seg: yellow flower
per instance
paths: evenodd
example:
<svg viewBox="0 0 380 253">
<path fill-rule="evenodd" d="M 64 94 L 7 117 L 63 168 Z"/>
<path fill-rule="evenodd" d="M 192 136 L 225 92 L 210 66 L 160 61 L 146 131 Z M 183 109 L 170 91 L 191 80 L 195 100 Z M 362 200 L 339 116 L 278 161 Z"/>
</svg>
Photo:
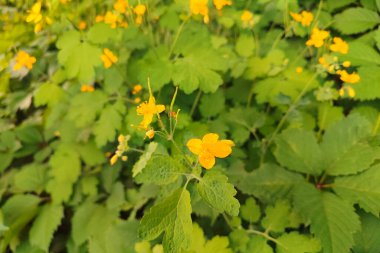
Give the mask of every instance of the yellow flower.
<svg viewBox="0 0 380 253">
<path fill-rule="evenodd" d="M 136 15 L 135 22 L 135 24 L 139 26 L 140 25 L 142 24 L 143 18 L 144 13 L 145 15 L 146 10 L 146 6 L 141 4 L 138 4 L 133 10 L 133 11 Z"/>
<path fill-rule="evenodd" d="M 62 4 L 66 4 L 72 0 L 60 0 L 61 5 Z"/>
<path fill-rule="evenodd" d="M 360 76 L 356 73 L 354 72 L 350 74 L 348 74 L 346 70 L 341 70 L 336 72 L 340 75 L 340 79 L 344 82 L 349 83 L 355 84 L 353 83 L 358 83 L 360 80 Z"/>
<path fill-rule="evenodd" d="M 338 52 L 343 54 L 347 54 L 348 52 L 349 47 L 347 42 L 343 41 L 342 39 L 338 37 L 334 37 L 333 40 L 334 44 L 330 45 L 330 50 L 334 52 Z"/>
<path fill-rule="evenodd" d="M 203 16 L 203 20 L 205 24 L 209 23 L 209 17 L 208 0 L 190 0 L 190 9 L 192 14 L 197 15 L 199 14 Z"/>
<path fill-rule="evenodd" d="M 116 15 L 109 11 L 107 11 L 106 15 L 104 17 L 104 23 L 108 24 L 112 27 L 110 28 L 115 28 L 117 27 L 117 23 L 118 19 L 117 15 Z"/>
<path fill-rule="evenodd" d="M 121 13 L 125 13 L 127 8 L 129 4 L 128 5 L 128 1 L 124 0 L 118 0 L 114 3 L 113 7 L 115 10 Z"/>
<path fill-rule="evenodd" d="M 94 91 L 94 87 L 91 85 L 82 85 L 81 88 L 81 92 L 93 92 Z"/>
<path fill-rule="evenodd" d="M 296 68 L 296 73 L 298 73 L 299 74 L 303 72 L 303 68 L 299 66 Z"/>
<path fill-rule="evenodd" d="M 232 147 L 235 144 L 230 140 L 218 140 L 219 136 L 214 133 L 209 133 L 204 135 L 202 139 L 190 139 L 186 144 L 190 151 L 195 154 L 199 156 L 199 161 L 202 166 L 207 169 L 211 169 L 215 164 L 215 157 L 220 158 L 224 158 L 232 153 Z"/>
<path fill-rule="evenodd" d="M 344 97 L 344 96 L 347 91 L 347 95 L 352 98 L 355 97 L 356 93 L 354 89 L 353 88 L 349 86 L 344 86 L 346 87 L 342 87 L 339 91 L 339 95 L 342 97 Z"/>
<path fill-rule="evenodd" d="M 42 19 L 41 8 L 41 2 L 36 2 L 28 12 L 29 14 L 26 19 L 26 22 L 30 23 L 31 22 L 35 23 L 35 24 L 39 23 Z"/>
<path fill-rule="evenodd" d="M 143 120 L 140 124 L 140 125 L 143 129 L 147 129 L 153 119 L 153 116 L 162 112 L 166 109 L 164 105 L 156 105 L 154 96 L 152 94 L 150 90 L 150 95 L 149 100 L 150 101 L 141 103 L 136 109 L 137 114 L 143 116 Z"/>
<path fill-rule="evenodd" d="M 329 32 L 328 31 L 320 30 L 317 28 L 313 28 L 312 33 L 310 38 L 306 43 L 307 46 L 314 46 L 318 48 L 322 46 L 324 44 L 324 40 L 329 36 Z"/>
<path fill-rule="evenodd" d="M 138 84 L 134 86 L 132 91 L 132 95 L 133 93 L 134 95 L 138 93 L 142 90 L 142 85 Z"/>
<path fill-rule="evenodd" d="M 343 66 L 347 68 L 351 66 L 351 62 L 349 61 L 344 61 L 342 64 Z"/>
<path fill-rule="evenodd" d="M 248 26 L 252 26 L 253 24 L 253 13 L 247 10 L 244 10 L 240 18 L 243 23 L 243 26 L 248 27 Z"/>
<path fill-rule="evenodd" d="M 106 69 L 110 68 L 113 64 L 117 62 L 118 60 L 117 56 L 114 55 L 108 48 L 104 48 L 103 50 L 103 54 L 101 55 L 101 59 L 103 62 L 104 66 Z"/>
<path fill-rule="evenodd" d="M 95 19 L 95 22 L 98 23 L 103 21 L 104 20 L 104 16 L 100 15 L 97 15 Z"/>
<path fill-rule="evenodd" d="M 222 10 L 224 6 L 228 6 L 232 5 L 232 2 L 228 0 L 213 0 L 213 4 L 214 4 L 216 9 L 218 10 Z"/>
<path fill-rule="evenodd" d="M 138 97 L 134 99 L 134 101 L 136 104 L 141 102 L 141 98 Z"/>
<path fill-rule="evenodd" d="M 314 17 L 312 13 L 307 11 L 303 11 L 299 14 L 300 13 L 296 13 L 290 12 L 290 14 L 295 21 L 301 23 L 301 25 L 307 27 L 308 25 L 309 27 L 312 22 Z"/>
<path fill-rule="evenodd" d="M 78 27 L 81 31 L 82 30 L 86 29 L 87 25 L 85 21 L 80 21 L 78 25 Z"/>
<path fill-rule="evenodd" d="M 36 61 L 36 58 L 32 56 L 30 56 L 27 52 L 23 51 L 19 51 L 16 56 L 15 59 L 15 64 L 13 68 L 15 71 L 19 70 L 23 67 L 25 67 L 30 70 L 32 69 L 33 65 Z"/>
<path fill-rule="evenodd" d="M 142 4 L 139 4 L 135 7 L 134 7 L 133 11 L 136 15 L 141 16 L 145 14 L 146 10 L 146 6 Z"/>
<path fill-rule="evenodd" d="M 154 137 L 155 133 L 153 129 L 151 129 L 147 131 L 145 135 L 147 136 L 145 137 L 149 137 L 147 138 L 152 139 Z"/>
</svg>

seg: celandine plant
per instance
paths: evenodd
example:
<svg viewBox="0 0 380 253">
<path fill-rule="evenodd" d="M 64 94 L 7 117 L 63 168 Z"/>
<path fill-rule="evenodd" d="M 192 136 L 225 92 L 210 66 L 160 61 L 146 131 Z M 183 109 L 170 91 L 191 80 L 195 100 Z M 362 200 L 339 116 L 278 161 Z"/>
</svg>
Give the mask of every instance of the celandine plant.
<svg viewBox="0 0 380 253">
<path fill-rule="evenodd" d="M 0 1 L 0 252 L 31 253 L 55 252 L 84 253 L 233 253 L 380 253 L 380 166 L 379 130 L 380 122 L 380 57 L 379 2 L 374 0 L 287 0 L 230 0 L 108 0 L 62 0 Z"/>
</svg>

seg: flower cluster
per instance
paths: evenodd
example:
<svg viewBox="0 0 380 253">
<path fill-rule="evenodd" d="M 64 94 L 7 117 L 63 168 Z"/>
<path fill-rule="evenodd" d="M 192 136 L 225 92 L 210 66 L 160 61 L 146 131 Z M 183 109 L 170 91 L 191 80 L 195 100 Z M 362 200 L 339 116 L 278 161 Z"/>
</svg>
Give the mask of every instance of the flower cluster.
<svg viewBox="0 0 380 253">
<path fill-rule="evenodd" d="M 116 163 L 119 158 L 121 158 L 122 161 L 126 161 L 127 160 L 127 156 L 123 155 L 125 151 L 126 152 L 129 149 L 128 142 L 130 138 L 130 136 L 129 135 L 125 136 L 123 135 L 119 135 L 118 138 L 118 143 L 117 150 L 110 160 L 110 164 L 113 165 Z"/>
<path fill-rule="evenodd" d="M 144 14 L 145 14 L 147 10 L 146 6 L 142 4 L 138 4 L 134 7 L 130 5 L 129 5 L 128 1 L 124 0 L 116 0 L 116 1 L 113 6 L 114 11 L 107 11 L 105 15 L 104 16 L 100 15 L 99 14 L 96 18 L 96 22 L 103 22 L 111 26 L 111 28 L 124 27 L 124 28 L 128 27 L 128 23 L 125 18 L 131 15 L 135 14 L 135 23 L 138 27 L 142 24 Z"/>
</svg>

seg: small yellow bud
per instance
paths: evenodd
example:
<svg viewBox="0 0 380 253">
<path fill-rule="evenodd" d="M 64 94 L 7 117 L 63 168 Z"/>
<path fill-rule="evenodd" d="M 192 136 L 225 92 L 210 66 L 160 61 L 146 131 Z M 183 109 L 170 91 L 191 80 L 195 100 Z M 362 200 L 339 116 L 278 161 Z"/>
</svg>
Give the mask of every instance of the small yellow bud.
<svg viewBox="0 0 380 253">
<path fill-rule="evenodd" d="M 125 140 L 125 136 L 123 135 L 119 135 L 118 137 L 118 141 L 119 143 L 123 143 Z"/>
<path fill-rule="evenodd" d="M 344 61 L 342 64 L 343 66 L 347 68 L 351 66 L 351 62 L 349 61 Z"/>
<path fill-rule="evenodd" d="M 154 137 L 155 133 L 153 129 L 151 129 L 147 131 L 145 135 L 150 139 L 152 139 Z"/>
<path fill-rule="evenodd" d="M 127 161 L 127 156 L 122 156 L 121 159 L 123 161 Z"/>
<path fill-rule="evenodd" d="M 303 68 L 299 66 L 299 67 L 296 68 L 296 73 L 300 74 L 301 73 L 303 72 Z"/>
<path fill-rule="evenodd" d="M 111 166 L 115 164 L 117 162 L 118 158 L 118 157 L 115 153 L 115 156 L 114 154 L 110 160 L 110 164 Z"/>
</svg>

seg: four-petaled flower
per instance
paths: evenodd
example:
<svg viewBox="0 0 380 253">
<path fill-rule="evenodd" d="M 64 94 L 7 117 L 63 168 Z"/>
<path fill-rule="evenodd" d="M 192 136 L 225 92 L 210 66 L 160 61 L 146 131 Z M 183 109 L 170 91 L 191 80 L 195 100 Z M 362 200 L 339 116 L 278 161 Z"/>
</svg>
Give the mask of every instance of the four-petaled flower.
<svg viewBox="0 0 380 253">
<path fill-rule="evenodd" d="M 207 169 L 211 169 L 215 164 L 215 157 L 220 158 L 224 158 L 232 153 L 232 147 L 235 143 L 230 140 L 219 140 L 219 136 L 214 133 L 209 133 L 204 135 L 202 139 L 190 139 L 186 144 L 190 151 L 195 154 L 199 156 L 199 161 L 202 166 Z"/>
<path fill-rule="evenodd" d="M 354 72 L 350 74 L 345 70 L 338 70 L 337 73 L 338 74 L 340 75 L 340 79 L 344 82 L 349 83 L 353 83 L 351 84 L 358 83 L 360 80 L 360 76 L 356 73 Z"/>
<path fill-rule="evenodd" d="M 342 39 L 338 37 L 334 37 L 333 40 L 334 44 L 331 44 L 330 46 L 330 50 L 334 52 L 338 52 L 343 54 L 347 54 L 348 52 L 349 47 L 347 42 L 343 41 Z"/>
<path fill-rule="evenodd" d="M 117 62 L 118 60 L 117 56 L 114 55 L 108 48 L 104 48 L 103 50 L 103 54 L 101 55 L 101 59 L 103 62 L 104 66 L 106 69 L 110 68 L 113 64 Z"/>
<path fill-rule="evenodd" d="M 166 109 L 164 105 L 156 105 L 155 99 L 150 91 L 150 95 L 149 100 L 150 101 L 141 103 L 136 109 L 137 114 L 143 116 L 143 120 L 140 124 L 140 125 L 143 129 L 147 129 L 153 119 L 153 116 L 162 112 Z"/>
<path fill-rule="evenodd" d="M 32 69 L 33 65 L 36 61 L 36 58 L 32 56 L 30 56 L 27 52 L 23 51 L 19 51 L 16 56 L 15 60 L 15 64 L 12 69 L 16 71 L 19 70 L 23 67 L 25 67 L 30 70 Z"/>
</svg>

